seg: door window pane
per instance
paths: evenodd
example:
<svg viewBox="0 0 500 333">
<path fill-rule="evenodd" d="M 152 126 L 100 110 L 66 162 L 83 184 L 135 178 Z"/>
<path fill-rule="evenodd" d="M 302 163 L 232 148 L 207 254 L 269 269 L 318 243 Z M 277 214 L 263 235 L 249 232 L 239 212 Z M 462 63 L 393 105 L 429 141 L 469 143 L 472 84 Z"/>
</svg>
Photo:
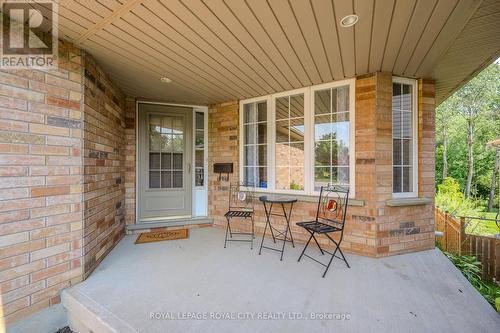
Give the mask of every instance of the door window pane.
<svg viewBox="0 0 500 333">
<path fill-rule="evenodd" d="M 196 168 L 195 171 L 195 186 L 204 186 L 204 169 L 202 168 Z"/>
<path fill-rule="evenodd" d="M 203 148 L 204 146 L 204 130 L 200 130 L 196 129 L 195 134 L 196 132 L 195 141 L 195 147 L 198 148 Z"/>
<path fill-rule="evenodd" d="M 160 151 L 161 149 L 162 141 L 162 137 L 160 133 L 155 130 L 154 130 L 150 132 L 149 141 L 149 147 L 150 151 Z"/>
<path fill-rule="evenodd" d="M 161 168 L 160 159 L 160 153 L 150 153 L 150 159 L 149 161 L 150 165 L 150 169 L 159 169 Z"/>
<path fill-rule="evenodd" d="M 162 171 L 161 174 L 161 187 L 164 188 L 170 188 L 172 187 L 171 183 L 172 175 L 172 171 Z"/>
<path fill-rule="evenodd" d="M 149 176 L 149 187 L 152 188 L 159 188 L 161 187 L 160 176 L 160 171 L 150 171 Z"/>
<path fill-rule="evenodd" d="M 174 153 L 173 156 L 173 164 L 172 169 L 177 170 L 182 170 L 183 168 L 183 154 L 181 153 Z"/>
<path fill-rule="evenodd" d="M 172 121 L 173 125 L 172 128 L 172 132 L 175 134 L 182 134 L 183 132 L 184 126 L 183 119 L 180 117 L 173 117 Z"/>
<path fill-rule="evenodd" d="M 172 117 L 166 116 L 164 117 L 162 117 L 162 133 L 170 133 L 172 130 Z"/>
<path fill-rule="evenodd" d="M 178 187 L 178 183 L 182 188 L 183 166 L 184 140 L 183 132 L 184 128 L 183 117 L 156 115 L 149 115 L 149 125 L 148 123 L 149 133 L 149 188 L 169 188 Z M 174 176 L 181 177 L 180 181 L 175 182 Z M 178 170 L 175 176 L 173 170 Z"/>
<path fill-rule="evenodd" d="M 198 168 L 203 168 L 204 164 L 204 151 L 202 150 L 196 150 L 195 153 L 195 167 Z"/>
<path fill-rule="evenodd" d="M 176 188 L 182 188 L 183 186 L 183 172 L 181 171 L 173 171 L 173 187 Z"/>
<path fill-rule="evenodd" d="M 172 153 L 168 152 L 166 153 L 162 153 L 161 156 L 161 168 L 167 170 L 172 169 Z"/>
<path fill-rule="evenodd" d="M 205 152 L 204 137 L 205 129 L 204 120 L 205 114 L 202 112 L 196 112 L 195 117 L 195 170 L 195 186 L 199 187 L 204 186 L 205 160 Z"/>
</svg>

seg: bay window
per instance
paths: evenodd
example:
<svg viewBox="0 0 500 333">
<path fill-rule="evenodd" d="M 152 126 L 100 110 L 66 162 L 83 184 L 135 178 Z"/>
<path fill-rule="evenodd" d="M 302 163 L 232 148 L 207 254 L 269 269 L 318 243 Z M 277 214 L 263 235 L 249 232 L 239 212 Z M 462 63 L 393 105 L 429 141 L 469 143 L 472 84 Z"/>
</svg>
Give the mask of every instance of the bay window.
<svg viewBox="0 0 500 333">
<path fill-rule="evenodd" d="M 406 197 L 417 196 L 417 123 L 416 80 L 401 78 L 393 78 L 392 105 L 392 127 L 393 149 L 393 195 L 396 197 Z"/>
<path fill-rule="evenodd" d="M 330 184 L 342 185 L 350 188 L 352 198 L 354 194 L 354 80 L 344 80 L 248 100 L 240 101 L 240 172 L 242 182 L 255 184 L 261 191 L 313 195 L 318 193 L 320 186 Z"/>
</svg>

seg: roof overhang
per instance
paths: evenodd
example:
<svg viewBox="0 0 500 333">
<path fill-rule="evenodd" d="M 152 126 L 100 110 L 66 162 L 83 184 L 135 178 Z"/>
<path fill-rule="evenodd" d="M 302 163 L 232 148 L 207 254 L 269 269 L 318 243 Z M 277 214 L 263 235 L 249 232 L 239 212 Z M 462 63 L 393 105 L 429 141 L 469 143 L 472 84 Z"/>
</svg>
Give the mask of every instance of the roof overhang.
<svg viewBox="0 0 500 333">
<path fill-rule="evenodd" d="M 391 72 L 399 76 L 435 79 L 438 104 L 477 72 L 498 57 L 500 48 L 500 0 L 353 0 L 299 0 L 295 1 L 277 0 L 212 0 L 208 1 L 194 0 L 111 0 L 91 1 L 59 0 L 59 36 L 86 50 L 94 56 L 124 93 L 130 96 L 181 103 L 208 104 L 253 97 L 356 76 L 379 71 Z M 360 19 L 353 27 L 342 27 L 339 22 L 344 16 L 355 13 Z M 168 77 L 172 83 L 162 83 L 160 77 Z"/>
</svg>

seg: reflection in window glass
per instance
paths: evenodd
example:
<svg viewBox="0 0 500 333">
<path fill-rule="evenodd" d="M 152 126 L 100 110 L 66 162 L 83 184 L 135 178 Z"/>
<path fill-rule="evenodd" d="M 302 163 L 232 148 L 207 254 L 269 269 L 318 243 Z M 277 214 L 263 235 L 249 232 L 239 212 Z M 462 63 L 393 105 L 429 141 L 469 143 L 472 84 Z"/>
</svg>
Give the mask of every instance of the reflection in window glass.
<svg viewBox="0 0 500 333">
<path fill-rule="evenodd" d="M 183 183 L 184 136 L 183 138 L 184 122 L 182 117 L 157 115 L 149 115 L 149 188 L 183 188 Z M 177 176 L 176 182 L 172 177 Z"/>
<path fill-rule="evenodd" d="M 304 94 L 297 94 L 297 95 L 281 97 L 275 99 L 276 124 L 275 163 L 275 185 L 277 190 L 303 190 L 305 182 L 304 171 L 304 133 L 305 129 L 304 122 Z"/>
<path fill-rule="evenodd" d="M 319 191 L 321 186 L 332 184 L 349 186 L 349 163 L 350 157 L 349 144 L 350 140 L 349 107 L 349 86 L 342 87 L 332 88 L 315 91 L 314 96 L 314 191 Z"/>
<path fill-rule="evenodd" d="M 267 188 L 268 184 L 267 171 L 266 167 L 267 161 L 267 101 L 260 102 L 248 103 L 243 105 L 243 166 L 243 182 L 261 188 Z"/>
<path fill-rule="evenodd" d="M 392 127 L 393 149 L 393 193 L 404 193 L 413 192 L 413 126 L 414 126 L 412 118 L 413 113 L 412 90 L 412 85 L 393 82 L 392 113 Z"/>
<path fill-rule="evenodd" d="M 195 186 L 200 187 L 204 186 L 204 172 L 205 174 L 204 151 L 205 146 L 204 143 L 204 129 L 205 131 L 204 122 L 204 112 L 196 112 L 195 117 L 195 169 Z"/>
</svg>

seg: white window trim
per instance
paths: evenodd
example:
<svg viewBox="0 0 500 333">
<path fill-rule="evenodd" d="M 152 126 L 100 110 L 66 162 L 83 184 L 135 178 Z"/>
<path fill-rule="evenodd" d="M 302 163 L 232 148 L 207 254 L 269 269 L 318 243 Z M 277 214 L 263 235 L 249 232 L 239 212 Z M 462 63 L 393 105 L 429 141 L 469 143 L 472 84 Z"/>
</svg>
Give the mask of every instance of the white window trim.
<svg viewBox="0 0 500 333">
<path fill-rule="evenodd" d="M 192 185 L 193 189 L 201 189 L 206 190 L 208 189 L 208 185 L 206 181 L 208 174 L 208 151 L 207 147 L 208 137 L 208 108 L 193 108 L 192 122 L 193 124 L 192 131 L 193 129 L 192 148 Z M 203 147 L 204 155 L 203 159 L 204 177 L 204 186 L 196 186 L 196 150 L 196 113 L 202 113 L 204 118 L 204 149 Z"/>
<path fill-rule="evenodd" d="M 244 109 L 244 104 L 248 104 L 262 102 L 266 102 L 267 108 L 266 112 L 267 132 L 266 138 L 267 152 L 267 165 L 268 185 L 267 189 L 257 188 L 255 189 L 266 193 L 269 189 L 270 181 L 270 173 L 271 169 L 270 164 L 270 153 L 269 153 L 271 144 L 270 139 L 270 131 L 269 126 L 271 109 L 270 106 L 270 95 L 243 100 L 240 100 L 239 107 L 239 176 L 240 182 L 243 178 L 244 172 L 243 158 L 244 150 L 244 139 L 245 135 L 244 130 L 244 117 L 243 113 Z"/>
<path fill-rule="evenodd" d="M 350 80 L 345 80 L 322 84 L 311 87 L 311 104 L 310 108 L 311 114 L 310 118 L 311 120 L 310 131 L 313 135 L 310 141 L 311 159 L 314 163 L 314 120 L 314 95 L 315 91 L 340 87 L 348 85 L 349 87 L 349 189 L 349 194 L 350 198 L 355 198 L 355 181 L 356 175 L 355 171 L 356 159 L 355 154 L 356 150 L 355 143 L 355 110 L 356 106 L 355 99 L 355 79 L 348 79 Z M 312 187 L 311 192 L 315 195 L 319 195 L 319 191 L 314 191 L 314 170 L 312 170 L 310 176 L 310 183 Z"/>
<path fill-rule="evenodd" d="M 314 123 L 313 119 L 314 115 L 314 91 L 349 85 L 349 99 L 350 107 L 349 111 L 350 129 L 349 137 L 350 145 L 350 180 L 349 184 L 350 190 L 350 197 L 355 199 L 355 87 L 355 79 L 348 79 L 329 83 L 316 85 L 307 87 L 254 98 L 239 101 L 239 126 L 240 130 L 239 135 L 240 140 L 239 149 L 239 168 L 240 180 L 243 179 L 244 170 L 243 163 L 244 144 L 243 107 L 246 104 L 260 102 L 267 102 L 267 167 L 268 185 L 267 189 L 259 188 L 255 188 L 257 192 L 286 194 L 295 195 L 317 195 L 320 193 L 314 190 Z M 300 94 L 304 94 L 304 130 L 304 190 L 279 190 L 275 188 L 275 128 L 276 124 L 275 115 L 275 100 L 280 97 Z"/>
<path fill-rule="evenodd" d="M 412 130 L 413 138 L 412 153 L 413 163 L 412 168 L 413 172 L 412 176 L 413 186 L 413 192 L 393 192 L 393 198 L 413 198 L 418 197 L 419 190 L 418 189 L 418 111 L 418 84 L 417 80 L 408 78 L 400 77 L 393 76 L 393 82 L 396 83 L 407 84 L 412 86 L 413 100 L 412 99 L 413 104 L 412 117 L 413 126 Z M 391 154 L 391 173 L 392 173 L 394 169 L 393 158 L 393 154 Z M 391 139 L 391 153 L 393 152 L 393 140 Z M 391 115 L 392 113 L 392 102 L 391 104 Z M 392 126 L 391 128 L 391 138 L 392 138 Z M 392 99 L 392 93 L 391 96 Z"/>
<path fill-rule="evenodd" d="M 271 121 L 267 130 L 271 132 L 271 156 L 268 155 L 268 160 L 271 167 L 271 174 L 268 169 L 268 176 L 271 175 L 271 185 L 270 189 L 273 193 L 292 194 L 305 194 L 309 193 L 307 190 L 307 179 L 310 171 L 307 163 L 309 154 L 306 145 L 308 141 L 308 134 L 306 129 L 308 126 L 308 120 L 309 118 L 307 105 L 309 105 L 309 88 L 300 88 L 271 95 Z M 284 190 L 276 189 L 275 176 L 276 154 L 275 156 L 276 141 L 276 125 L 275 102 L 277 98 L 296 95 L 300 94 L 304 95 L 304 173 L 304 190 Z"/>
</svg>

